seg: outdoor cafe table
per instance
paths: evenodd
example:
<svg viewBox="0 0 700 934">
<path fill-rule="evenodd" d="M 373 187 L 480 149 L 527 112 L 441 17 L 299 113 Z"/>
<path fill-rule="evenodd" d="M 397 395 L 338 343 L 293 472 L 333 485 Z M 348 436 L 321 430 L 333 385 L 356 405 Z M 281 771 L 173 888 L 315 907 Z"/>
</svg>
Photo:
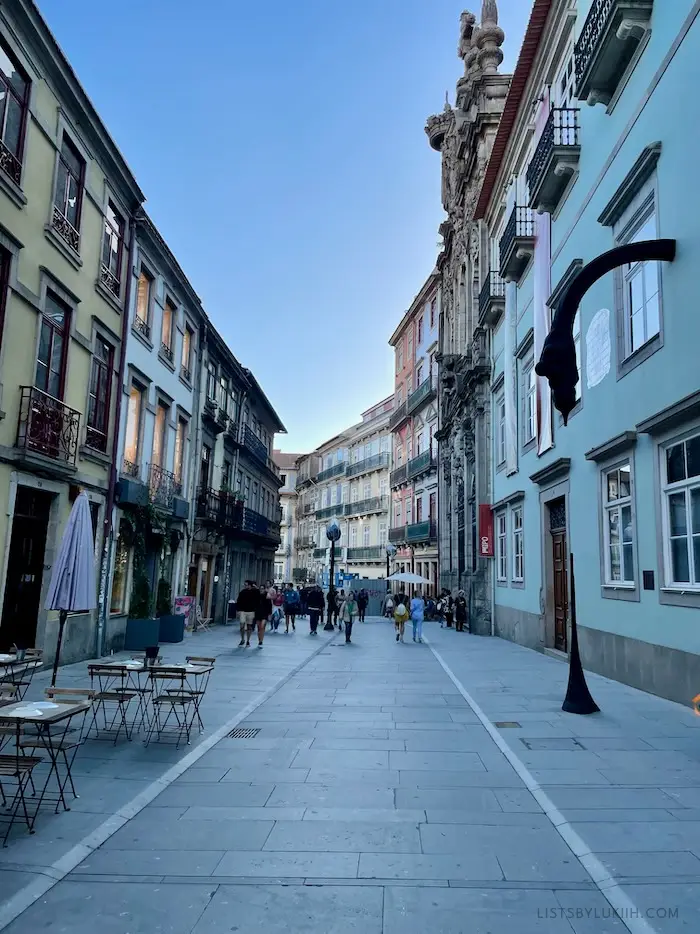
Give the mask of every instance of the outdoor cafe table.
<svg viewBox="0 0 700 934">
<path fill-rule="evenodd" d="M 148 686 L 147 675 L 148 669 L 145 663 L 145 659 L 120 659 L 100 663 L 102 668 L 115 668 L 114 682 L 107 683 L 103 689 L 107 690 L 113 689 L 116 681 L 122 680 L 122 672 L 126 673 L 125 686 L 136 693 L 138 697 L 138 708 L 137 719 L 139 719 L 139 730 L 144 728 L 147 716 L 147 698 L 150 693 Z"/>
<path fill-rule="evenodd" d="M 43 664 L 40 659 L 30 658 L 19 659 L 16 654 L 0 654 L 0 686 L 13 686 L 16 690 L 16 699 L 22 700 L 30 684 L 34 674 Z"/>
<path fill-rule="evenodd" d="M 157 673 L 160 668 L 170 671 L 179 671 L 184 673 L 186 686 L 193 696 L 193 703 L 195 714 L 201 731 L 204 727 L 200 712 L 200 705 L 207 688 L 210 675 L 214 668 L 214 664 L 172 663 L 174 664 L 165 663 L 158 665 L 148 666 L 146 671 Z"/>
<path fill-rule="evenodd" d="M 33 742 L 39 741 L 42 749 L 48 756 L 50 767 L 42 788 L 36 797 L 36 807 L 33 815 L 25 814 L 29 831 L 33 832 L 34 823 L 39 810 L 46 798 L 51 778 L 55 775 L 58 788 L 56 800 L 56 811 L 60 803 L 69 811 L 64 794 L 65 785 L 71 779 L 71 763 L 68 757 L 64 757 L 64 766 L 67 773 L 65 779 L 61 780 L 58 763 L 58 757 L 71 726 L 73 719 L 81 715 L 85 717 L 91 706 L 90 702 L 68 703 L 61 703 L 46 701 L 23 701 L 0 707 L 0 723 L 4 725 L 14 725 L 16 733 L 15 739 L 18 756 L 23 746 L 23 727 L 30 725 L 37 727 L 37 735 L 31 737 Z"/>
</svg>

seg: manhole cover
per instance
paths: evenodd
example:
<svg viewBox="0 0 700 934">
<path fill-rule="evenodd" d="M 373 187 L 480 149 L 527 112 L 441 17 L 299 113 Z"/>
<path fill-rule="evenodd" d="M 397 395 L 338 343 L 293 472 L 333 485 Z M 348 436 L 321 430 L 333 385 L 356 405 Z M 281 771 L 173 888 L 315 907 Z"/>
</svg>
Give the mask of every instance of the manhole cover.
<svg viewBox="0 0 700 934">
<path fill-rule="evenodd" d="M 228 734 L 228 738 L 240 739 L 256 737 L 260 732 L 260 728 L 236 728 Z"/>
<path fill-rule="evenodd" d="M 520 739 L 527 749 L 532 750 L 550 750 L 554 751 L 563 750 L 585 750 L 586 747 L 577 739 L 569 737 L 531 738 L 527 739 L 521 737 Z"/>
<path fill-rule="evenodd" d="M 511 728 L 521 728 L 521 723 L 514 721 L 498 721 L 500 722 L 495 722 L 495 726 L 500 729 Z"/>
</svg>

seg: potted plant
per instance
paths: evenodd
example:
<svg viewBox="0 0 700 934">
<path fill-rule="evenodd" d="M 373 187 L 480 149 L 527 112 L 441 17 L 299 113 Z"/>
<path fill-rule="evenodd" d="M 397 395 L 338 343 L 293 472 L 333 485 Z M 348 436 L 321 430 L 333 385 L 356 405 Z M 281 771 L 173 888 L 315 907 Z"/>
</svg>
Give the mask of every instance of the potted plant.
<svg viewBox="0 0 700 934">
<path fill-rule="evenodd" d="M 133 546 L 133 576 L 132 589 L 124 643 L 124 649 L 128 651 L 140 651 L 157 644 L 159 637 L 159 621 L 153 617 L 153 603 L 150 582 L 146 564 L 146 530 L 149 526 L 151 507 L 135 507 L 121 524 L 129 526 L 131 539 Z"/>
<path fill-rule="evenodd" d="M 172 614 L 172 596 L 171 585 L 165 578 L 161 577 L 158 584 L 156 607 L 156 614 L 159 624 L 159 643 L 175 643 L 182 642 L 184 638 L 185 619 L 184 615 Z"/>
</svg>

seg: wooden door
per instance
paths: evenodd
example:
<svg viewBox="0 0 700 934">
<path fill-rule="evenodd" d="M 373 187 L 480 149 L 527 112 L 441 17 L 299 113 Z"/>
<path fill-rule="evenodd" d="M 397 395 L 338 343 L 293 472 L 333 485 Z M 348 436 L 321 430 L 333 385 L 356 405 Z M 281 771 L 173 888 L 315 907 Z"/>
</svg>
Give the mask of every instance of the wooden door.
<svg viewBox="0 0 700 934">
<path fill-rule="evenodd" d="M 566 530 L 552 532 L 553 582 L 554 608 L 554 648 L 563 651 L 567 651 L 568 588 Z"/>
</svg>

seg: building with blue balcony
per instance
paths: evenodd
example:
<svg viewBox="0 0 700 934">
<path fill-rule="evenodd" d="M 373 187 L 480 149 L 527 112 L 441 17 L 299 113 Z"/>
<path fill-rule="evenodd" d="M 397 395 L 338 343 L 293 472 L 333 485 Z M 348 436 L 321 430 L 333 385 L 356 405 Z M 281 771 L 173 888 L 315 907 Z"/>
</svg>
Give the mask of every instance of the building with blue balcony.
<svg viewBox="0 0 700 934">
<path fill-rule="evenodd" d="M 691 181 L 696 173 L 694 105 L 686 90 L 697 82 L 700 57 L 700 18 L 693 0 L 578 0 L 536 0 L 471 221 L 479 228 L 480 252 L 470 260 L 481 292 L 501 296 L 485 316 L 490 358 L 490 456 L 494 556 L 490 558 L 494 634 L 564 657 L 570 648 L 572 567 L 575 573 L 577 620 L 584 667 L 686 704 L 700 691 L 700 375 L 697 360 L 700 320 L 692 309 L 700 247 L 696 231 L 700 196 Z M 617 245 L 662 237 L 677 241 L 676 260 L 623 265 L 598 280 L 582 299 L 573 330 L 579 376 L 575 406 L 566 426 L 553 406 L 549 386 L 534 370 L 556 306 L 584 265 Z M 688 119 L 678 120 L 678 100 L 686 101 Z"/>
</svg>

